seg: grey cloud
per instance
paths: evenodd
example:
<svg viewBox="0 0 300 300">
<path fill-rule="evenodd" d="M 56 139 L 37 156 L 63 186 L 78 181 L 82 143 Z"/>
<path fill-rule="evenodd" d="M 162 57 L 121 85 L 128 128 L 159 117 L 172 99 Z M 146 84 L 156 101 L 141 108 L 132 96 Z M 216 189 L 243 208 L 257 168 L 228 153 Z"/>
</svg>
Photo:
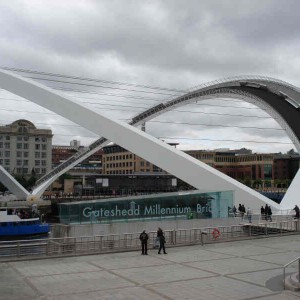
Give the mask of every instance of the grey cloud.
<svg viewBox="0 0 300 300">
<path fill-rule="evenodd" d="M 300 86 L 298 48 L 300 43 L 297 31 L 299 23 L 298 11 L 300 3 L 294 0 L 283 1 L 279 0 L 267 1 L 254 0 L 248 1 L 233 0 L 229 1 L 199 1 L 193 0 L 139 1 L 129 0 L 125 1 L 51 1 L 46 4 L 33 1 L 8 1 L 0 3 L 0 65 L 58 73 L 182 89 L 227 76 L 246 74 L 256 74 L 277 77 Z M 239 128 L 225 130 L 225 128 L 166 125 L 148 123 L 149 132 L 155 135 L 215 137 L 235 135 L 236 139 L 284 139 L 285 135 L 280 131 L 271 131 Z M 197 114 L 181 114 L 172 112 L 157 119 L 199 123 L 250 126 L 254 123 L 261 127 L 278 126 L 267 119 Z M 103 95 L 93 96 L 103 103 L 132 105 L 125 111 L 105 110 L 105 104 L 90 105 L 96 110 L 112 118 L 119 119 L 130 118 L 146 107 L 156 102 L 136 101 L 129 98 L 122 98 L 123 102 L 113 102 L 121 99 Z M 206 112 L 237 113 L 252 116 L 263 113 L 255 110 L 215 107 L 193 107 L 181 108 L 185 110 L 192 109 Z M 69 133 L 73 136 L 80 136 L 85 142 L 92 141 L 88 132 L 77 128 L 58 130 L 53 127 L 56 132 Z M 150 94 L 149 98 L 165 100 L 167 96 Z M 56 136 L 57 141 L 67 143 L 68 137 Z M 129 91 L 119 92 L 124 95 L 133 94 Z M 60 86 L 57 84 L 44 82 L 50 86 Z M 222 105 L 222 101 L 214 100 L 214 103 Z M 42 118 L 35 117 L 36 122 L 41 122 Z M 199 140 L 195 145 L 205 145 Z M 106 89 L 95 88 L 99 92 Z M 53 122 L 49 116 L 49 126 Z M 84 87 L 88 90 L 94 90 L 94 88 Z M 78 99 L 83 95 L 78 93 Z M 272 147 L 267 145 L 264 149 Z M 207 141 L 206 145 L 212 145 Z"/>
</svg>

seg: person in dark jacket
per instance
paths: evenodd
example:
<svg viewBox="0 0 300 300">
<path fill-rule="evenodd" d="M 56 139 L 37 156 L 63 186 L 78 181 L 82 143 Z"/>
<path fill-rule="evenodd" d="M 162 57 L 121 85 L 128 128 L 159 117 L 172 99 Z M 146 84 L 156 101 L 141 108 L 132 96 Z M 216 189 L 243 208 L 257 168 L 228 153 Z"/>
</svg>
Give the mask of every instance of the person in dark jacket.
<svg viewBox="0 0 300 300">
<path fill-rule="evenodd" d="M 271 223 L 272 221 L 272 210 L 270 206 L 268 206 L 268 218 L 270 221 Z"/>
<path fill-rule="evenodd" d="M 159 226 L 157 233 L 157 237 L 159 238 L 160 244 L 160 245 L 159 249 L 158 254 L 161 254 L 161 250 L 163 250 L 163 253 L 166 254 L 167 254 L 165 250 L 165 238 L 163 232 L 163 231 Z"/>
<path fill-rule="evenodd" d="M 265 220 L 268 221 L 269 217 L 269 207 L 266 203 L 265 208 Z"/>
<path fill-rule="evenodd" d="M 140 237 L 142 248 L 142 255 L 148 255 L 147 250 L 147 245 L 149 237 L 147 233 L 146 234 L 146 230 L 143 230 L 142 234 L 141 232 L 139 239 Z"/>
<path fill-rule="evenodd" d="M 295 210 L 295 214 L 296 212 L 295 217 L 297 219 L 299 219 L 300 214 L 300 210 L 298 206 L 296 204 L 293 210 Z"/>
<path fill-rule="evenodd" d="M 262 205 L 261 207 L 261 219 L 264 219 L 265 217 L 265 209 Z"/>
</svg>

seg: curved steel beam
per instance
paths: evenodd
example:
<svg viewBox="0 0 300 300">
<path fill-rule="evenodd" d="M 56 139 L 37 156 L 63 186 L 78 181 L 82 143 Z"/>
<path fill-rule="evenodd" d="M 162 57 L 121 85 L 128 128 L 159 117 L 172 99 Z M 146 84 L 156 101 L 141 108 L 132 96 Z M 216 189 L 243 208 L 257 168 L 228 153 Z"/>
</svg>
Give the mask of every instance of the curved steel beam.
<svg viewBox="0 0 300 300">
<path fill-rule="evenodd" d="M 214 191 L 231 190 L 235 191 L 235 201 L 243 203 L 248 206 L 256 208 L 265 203 L 267 203 L 276 209 L 279 209 L 279 205 L 226 175 L 200 161 L 137 129 L 125 123 L 111 120 L 99 113 L 92 111 L 73 101 L 69 98 L 44 86 L 6 71 L 0 71 L 0 87 L 12 93 L 25 98 L 66 118 L 101 136 L 102 135 L 118 144 L 129 151 L 133 152 L 202 191 L 204 186 L 206 191 L 210 190 Z"/>
</svg>

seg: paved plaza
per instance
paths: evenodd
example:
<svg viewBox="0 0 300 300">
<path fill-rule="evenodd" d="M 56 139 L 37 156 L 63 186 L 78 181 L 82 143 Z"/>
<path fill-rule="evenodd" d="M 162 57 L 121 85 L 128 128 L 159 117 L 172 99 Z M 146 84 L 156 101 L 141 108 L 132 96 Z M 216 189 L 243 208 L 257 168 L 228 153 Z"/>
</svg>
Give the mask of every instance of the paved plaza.
<svg viewBox="0 0 300 300">
<path fill-rule="evenodd" d="M 156 250 L 150 250 L 148 256 L 141 255 L 140 252 L 130 252 L 50 259 L 0 263 L 0 299 L 7 300 L 37 299 L 54 300 L 105 299 L 109 300 L 158 299 L 269 299 L 300 299 L 300 292 L 283 291 L 281 282 L 282 278 L 282 266 L 292 260 L 300 256 L 300 235 L 289 236 L 223 243 L 172 248 L 167 248 L 168 255 L 158 255 Z M 290 273 L 296 271 L 296 265 L 286 271 Z"/>
</svg>

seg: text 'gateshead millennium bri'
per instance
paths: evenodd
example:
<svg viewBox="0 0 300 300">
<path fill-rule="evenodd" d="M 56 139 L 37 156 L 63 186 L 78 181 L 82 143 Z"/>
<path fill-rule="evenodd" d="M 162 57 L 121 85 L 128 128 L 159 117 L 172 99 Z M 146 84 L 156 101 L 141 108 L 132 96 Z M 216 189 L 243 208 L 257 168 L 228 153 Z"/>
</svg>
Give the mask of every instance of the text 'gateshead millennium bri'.
<svg viewBox="0 0 300 300">
<path fill-rule="evenodd" d="M 166 207 L 168 208 L 163 207 L 159 204 L 154 204 L 156 205 L 145 206 L 142 211 L 139 204 L 136 208 L 126 209 L 119 209 L 117 204 L 114 209 L 109 209 L 101 208 L 93 211 L 91 207 L 85 207 L 83 210 L 83 216 L 87 218 L 94 217 L 106 217 L 129 216 L 152 215 L 174 215 L 187 214 L 193 210 L 190 206 L 179 207 L 177 204 L 175 207 Z M 199 213 L 207 212 L 211 212 L 211 207 L 208 205 L 203 206 L 200 204 L 196 204 L 196 212 Z M 143 212 L 141 215 L 141 211 Z"/>
</svg>

